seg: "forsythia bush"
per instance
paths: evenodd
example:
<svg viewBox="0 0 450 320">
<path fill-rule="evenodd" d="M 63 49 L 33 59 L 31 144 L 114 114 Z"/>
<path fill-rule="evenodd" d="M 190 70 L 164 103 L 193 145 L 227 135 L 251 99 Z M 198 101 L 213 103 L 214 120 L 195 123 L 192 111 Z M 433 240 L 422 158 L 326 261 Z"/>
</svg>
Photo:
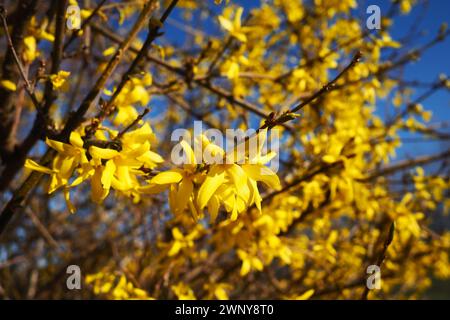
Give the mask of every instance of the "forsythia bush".
<svg viewBox="0 0 450 320">
<path fill-rule="evenodd" d="M 9 1 L 2 10 L 3 72 L 0 87 L 1 178 L 2 201 L 0 256 L 0 296 L 14 298 L 201 299 L 256 298 L 264 299 L 381 298 L 416 298 L 430 287 L 433 278 L 449 279 L 450 231 L 436 226 L 450 208 L 447 161 L 450 151 L 395 161 L 396 150 L 402 146 L 401 133 L 410 132 L 432 139 L 448 139 L 448 135 L 430 124 L 432 115 L 422 104 L 430 94 L 450 89 L 450 81 L 442 74 L 419 95 L 417 84 L 402 77 L 402 69 L 431 47 L 447 40 L 448 32 L 445 26 L 432 35 L 426 45 L 408 48 L 389 34 L 397 16 L 408 14 L 419 1 L 408 0 L 392 1 L 389 13 L 382 14 L 380 30 L 369 30 L 359 17 L 357 0 L 272 1 L 59 1 L 37 4 L 33 1 Z M 224 134 L 227 129 L 253 130 L 230 149 L 206 134 L 208 128 Z M 83 278 L 81 290 L 71 291 L 66 288 L 65 269 L 71 264 L 79 265 Z M 381 267 L 381 289 L 367 291 L 368 265 Z M 380 104 L 389 104 L 391 116 L 381 116 Z M 185 129 L 182 141 L 171 139 L 172 132 Z M 193 120 L 202 121 L 204 133 L 196 133 Z M 65 12 L 68 5 L 80 8 L 79 16 Z M 278 135 L 278 146 L 274 148 L 272 132 Z M 19 22 L 11 21 L 14 13 L 23 17 Z M 69 24 L 81 26 L 70 31 Z"/>
</svg>

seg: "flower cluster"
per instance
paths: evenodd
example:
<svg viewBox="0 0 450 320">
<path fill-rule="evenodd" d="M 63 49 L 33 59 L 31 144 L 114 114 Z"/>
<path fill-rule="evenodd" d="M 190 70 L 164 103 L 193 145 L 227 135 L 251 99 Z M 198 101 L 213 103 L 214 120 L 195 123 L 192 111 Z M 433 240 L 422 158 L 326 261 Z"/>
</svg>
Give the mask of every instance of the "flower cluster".
<svg viewBox="0 0 450 320">
<path fill-rule="evenodd" d="M 221 205 L 229 213 L 231 220 L 236 220 L 238 215 L 254 205 L 261 211 L 261 204 L 262 198 L 258 189 L 258 182 L 263 182 L 268 188 L 277 189 L 281 188 L 278 176 L 269 168 L 264 165 L 276 155 L 273 151 L 261 156 L 262 148 L 267 131 L 263 130 L 254 138 L 259 142 L 254 152 L 246 151 L 238 153 L 236 148 L 227 153 L 220 147 L 212 142 L 205 136 L 197 137 L 196 142 L 200 144 L 203 151 L 199 158 L 191 147 L 184 139 L 180 144 L 184 152 L 186 161 L 182 168 L 176 168 L 161 172 L 148 181 L 148 185 L 140 189 L 142 192 L 157 193 L 169 188 L 169 203 L 174 213 L 181 213 L 188 207 L 195 219 L 201 218 L 203 209 L 207 207 L 213 221 L 217 218 Z M 209 159 L 205 159 L 204 154 L 210 155 Z"/>
<path fill-rule="evenodd" d="M 202 217 L 203 208 L 208 208 L 212 220 L 216 219 L 222 205 L 232 220 L 236 220 L 238 215 L 254 205 L 260 212 L 262 199 L 258 187 L 258 182 L 263 182 L 268 188 L 280 189 L 279 177 L 269 168 L 264 165 L 276 155 L 273 151 L 262 156 L 262 148 L 267 130 L 262 130 L 256 137 L 258 142 L 256 150 L 238 153 L 235 149 L 227 153 L 220 147 L 211 142 L 203 135 L 196 139 L 205 152 L 217 160 L 207 164 L 202 157 L 198 158 L 189 144 L 183 140 L 180 144 L 188 161 L 182 166 L 158 173 L 145 183 L 141 183 L 149 172 L 164 161 L 160 155 L 151 150 L 151 143 L 155 136 L 147 123 L 139 128 L 121 135 L 116 131 L 102 127 L 95 133 L 95 139 L 86 139 L 84 135 L 78 131 L 72 132 L 68 143 L 47 139 L 46 144 L 58 153 L 49 169 L 28 158 L 24 167 L 51 175 L 48 191 L 50 194 L 62 187 L 69 210 L 74 213 L 75 209 L 70 200 L 70 189 L 89 179 L 91 183 L 91 197 L 94 202 L 101 203 L 108 195 L 111 188 L 139 201 L 141 194 L 154 194 L 169 190 L 169 204 L 174 213 L 178 214 L 188 209 L 196 220 Z"/>
<path fill-rule="evenodd" d="M 58 152 L 53 161 L 51 168 L 44 167 L 30 159 L 26 160 L 25 167 L 34 170 L 51 175 L 48 193 L 52 193 L 61 188 L 63 189 L 67 205 L 71 212 L 76 211 L 70 200 L 70 189 L 79 185 L 86 180 L 90 180 L 91 186 L 91 197 L 94 202 L 101 203 L 108 195 L 111 188 L 124 194 L 130 196 L 139 201 L 140 194 L 136 190 L 140 187 L 139 177 L 145 175 L 145 170 L 155 168 L 158 164 L 163 162 L 161 156 L 151 150 L 151 142 L 155 139 L 151 127 L 146 123 L 138 129 L 124 133 L 119 139 L 117 131 L 101 127 L 92 139 L 86 139 L 84 134 L 76 131 L 71 133 L 69 143 L 48 139 L 46 141 L 47 145 Z"/>
</svg>

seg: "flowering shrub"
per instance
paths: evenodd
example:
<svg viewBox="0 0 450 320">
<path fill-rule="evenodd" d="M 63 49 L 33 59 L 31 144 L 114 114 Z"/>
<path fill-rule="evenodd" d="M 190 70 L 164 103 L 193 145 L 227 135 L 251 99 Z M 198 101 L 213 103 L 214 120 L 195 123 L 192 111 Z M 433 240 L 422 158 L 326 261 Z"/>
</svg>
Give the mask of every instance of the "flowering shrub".
<svg viewBox="0 0 450 320">
<path fill-rule="evenodd" d="M 0 218 L 0 296 L 10 298 L 205 299 L 250 298 L 270 299 L 373 298 L 415 298 L 426 292 L 434 278 L 449 279 L 450 232 L 438 223 L 448 215 L 448 150 L 404 159 L 395 159 L 405 133 L 437 141 L 446 140 L 450 135 L 431 123 L 433 114 L 426 108 L 427 98 L 439 91 L 447 93 L 450 81 L 442 74 L 431 84 L 403 78 L 402 69 L 432 47 L 446 41 L 449 33 L 444 25 L 425 45 L 414 47 L 390 35 L 396 17 L 410 13 L 417 1 L 392 1 L 390 11 L 381 17 L 381 29 L 369 31 L 357 17 L 358 2 L 353 0 L 325 1 L 257 1 L 250 6 L 241 1 L 92 1 L 86 9 L 80 1 L 60 1 L 37 5 L 35 1 L 20 0 L 20 5 L 6 1 L 5 8 L 23 17 L 19 23 L 9 21 L 9 15 L 2 9 L 2 41 L 6 41 L 0 90 L 0 125 L 2 170 L 0 176 L 2 211 Z M 194 120 L 201 120 L 203 126 L 223 133 L 228 129 L 255 130 L 227 148 L 209 135 L 191 131 Z M 83 291 L 68 291 L 61 277 L 69 263 L 81 266 Z M 382 283 L 380 290 L 367 289 L 367 266 L 380 266 Z M 185 129 L 194 139 L 172 139 L 175 129 Z M 278 147 L 274 149 L 268 133 L 277 131 Z M 80 7 L 80 15 L 66 13 L 67 6 Z M 387 117 L 378 111 L 382 102 L 390 107 Z M 18 256 L 26 256 L 25 262 L 13 262 Z M 277 160 L 277 171 L 270 164 Z"/>
</svg>

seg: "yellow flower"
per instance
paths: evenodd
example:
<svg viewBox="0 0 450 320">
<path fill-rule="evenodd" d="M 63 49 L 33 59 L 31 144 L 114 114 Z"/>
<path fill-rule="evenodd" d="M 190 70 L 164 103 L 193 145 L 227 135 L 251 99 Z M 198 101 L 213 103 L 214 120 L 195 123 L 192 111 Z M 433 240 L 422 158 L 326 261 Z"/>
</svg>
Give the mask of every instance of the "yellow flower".
<svg viewBox="0 0 450 320">
<path fill-rule="evenodd" d="M 211 142 L 204 136 L 199 136 L 196 140 L 202 147 L 202 154 L 206 163 L 200 163 L 200 159 L 196 159 L 194 152 L 189 144 L 183 140 L 180 145 L 189 161 L 183 165 L 183 168 L 176 168 L 159 173 L 149 181 L 149 185 L 138 188 L 140 192 L 149 193 L 159 193 L 169 188 L 169 203 L 172 210 L 175 214 L 182 213 L 188 206 L 195 219 L 201 217 L 203 209 L 207 207 L 212 221 L 216 219 L 221 205 L 223 205 L 226 211 L 231 214 L 231 220 L 236 220 L 238 215 L 254 204 L 260 212 L 262 198 L 259 192 L 257 183 L 261 182 L 274 189 L 280 189 L 280 182 L 278 176 L 270 169 L 264 165 L 276 155 L 273 151 L 265 155 L 261 155 L 263 145 L 265 141 L 266 130 L 262 130 L 257 136 L 251 139 L 257 139 L 259 143 L 255 144 L 250 143 L 252 149 L 240 154 L 234 150 L 227 154 L 223 149 Z M 246 163 L 242 164 L 232 163 L 237 162 L 245 158 Z M 202 166 L 207 170 L 201 170 Z M 199 185 L 198 190 L 194 190 Z"/>
<path fill-rule="evenodd" d="M 314 289 L 311 289 L 298 296 L 294 297 L 295 300 L 307 300 L 313 295 L 315 291 Z"/>
<path fill-rule="evenodd" d="M 139 114 L 134 105 L 138 104 L 145 107 L 150 102 L 151 96 L 147 88 L 152 85 L 152 75 L 146 72 L 143 76 L 131 78 L 118 96 L 115 101 L 118 110 L 116 116 L 113 121 L 113 124 L 118 126 L 121 125 L 126 126 L 131 123 L 137 118 Z M 105 95 L 112 95 L 111 90 L 104 90 Z M 103 54 L 109 54 L 111 50 L 107 48 Z"/>
<path fill-rule="evenodd" d="M 199 174 L 196 174 L 196 168 L 197 162 L 193 150 L 186 141 L 181 141 L 180 144 L 188 158 L 190 159 L 189 164 L 185 164 L 182 169 L 175 168 L 158 174 L 149 181 L 149 185 L 140 188 L 140 192 L 153 193 L 159 193 L 169 188 L 169 204 L 173 212 L 177 214 L 183 212 L 187 205 L 191 210 L 192 215 L 196 219 L 198 218 L 199 214 L 195 204 L 193 195 L 194 187 L 194 183 L 198 178 Z"/>
<path fill-rule="evenodd" d="M 31 36 L 28 36 L 24 38 L 24 45 L 25 43 L 24 52 L 24 58 L 27 62 L 31 63 L 33 61 L 39 56 L 39 52 L 37 50 L 37 45 L 35 37 Z"/>
<path fill-rule="evenodd" d="M 172 235 L 174 240 L 172 245 L 168 253 L 168 256 L 173 256 L 179 253 L 181 249 L 187 248 L 191 248 L 194 244 L 194 240 L 199 236 L 201 227 L 200 225 L 197 225 L 195 229 L 190 233 L 188 235 L 184 236 L 178 228 L 176 227 L 172 229 Z"/>
<path fill-rule="evenodd" d="M 28 158 L 25 163 L 25 167 L 29 169 L 51 175 L 50 182 L 48 189 L 48 193 L 50 194 L 54 192 L 59 188 L 64 187 L 64 195 L 69 211 L 73 213 L 75 210 L 70 201 L 69 187 L 79 184 L 80 177 L 73 182 L 73 184 L 69 184 L 69 180 L 73 174 L 74 170 L 80 165 L 84 168 L 85 171 L 90 171 L 89 161 L 88 161 L 85 150 L 83 147 L 84 143 L 79 133 L 75 131 L 70 134 L 69 144 L 46 138 L 46 144 L 59 153 L 54 159 L 52 165 L 53 169 L 50 169 L 43 166 Z"/>
<path fill-rule="evenodd" d="M 246 42 L 247 40 L 246 34 L 245 33 L 250 29 L 247 27 L 242 27 L 241 24 L 241 17 L 243 12 L 243 8 L 239 7 L 236 12 L 233 20 L 231 20 L 222 15 L 221 14 L 218 18 L 220 23 L 223 28 L 229 32 L 232 36 L 236 38 L 240 41 L 242 42 Z"/>
<path fill-rule="evenodd" d="M 147 292 L 141 289 L 134 286 L 133 282 L 129 281 L 125 275 L 117 275 L 105 271 L 94 274 L 88 274 L 85 278 L 86 283 L 91 285 L 95 294 L 99 295 L 100 294 L 105 296 L 109 299 L 121 300 L 126 299 L 152 300 L 153 298 L 149 296 Z"/>
<path fill-rule="evenodd" d="M 242 213 L 249 207 L 254 204 L 261 212 L 261 203 L 262 199 L 258 189 L 257 182 L 262 182 L 272 189 L 279 189 L 281 186 L 278 176 L 270 169 L 264 165 L 276 155 L 273 151 L 265 155 L 261 155 L 263 145 L 265 141 L 267 130 L 262 130 L 257 136 L 250 138 L 251 142 L 255 141 L 258 143 L 249 143 L 250 147 L 240 152 L 239 151 L 243 149 L 237 146 L 236 150 L 232 150 L 226 154 L 222 149 L 220 154 L 224 154 L 225 164 L 213 164 L 198 192 L 198 198 L 197 202 L 200 210 L 208 206 L 213 221 L 217 215 L 221 202 L 223 204 L 227 212 L 231 213 L 231 220 L 236 220 L 238 213 Z M 212 148 L 213 144 L 203 137 L 203 142 L 206 148 Z M 231 163 L 233 162 L 239 163 L 242 158 L 246 158 L 244 164 Z M 214 146 L 215 150 L 220 147 Z"/>
<path fill-rule="evenodd" d="M 240 275 L 243 276 L 247 275 L 252 269 L 254 269 L 258 271 L 262 271 L 264 267 L 263 264 L 259 258 L 254 255 L 250 254 L 244 250 L 238 249 L 237 252 L 238 257 L 239 257 L 242 262 L 241 270 L 240 271 Z"/>
<path fill-rule="evenodd" d="M 175 285 L 172 285 L 171 288 L 172 290 L 178 298 L 180 300 L 196 300 L 196 298 L 193 291 L 189 286 L 182 282 L 180 282 Z"/>
<path fill-rule="evenodd" d="M 0 83 L 1 86 L 10 91 L 16 91 L 17 89 L 17 87 L 15 83 L 10 80 L 5 79 L 7 80 L 2 80 Z"/>
<path fill-rule="evenodd" d="M 113 54 L 114 54 L 114 53 L 116 50 L 117 49 L 113 46 L 111 46 L 104 50 L 102 54 L 104 55 L 102 56 L 109 56 Z"/>
<path fill-rule="evenodd" d="M 125 133 L 118 144 L 116 149 L 98 147 L 94 145 L 89 147 L 89 153 L 92 158 L 91 163 L 96 169 L 91 181 L 93 201 L 99 203 L 103 201 L 109 193 L 111 187 L 122 192 L 129 192 L 134 193 L 140 186 L 137 176 L 143 174 L 140 170 L 141 167 L 152 169 L 159 163 L 163 162 L 163 159 L 157 154 L 150 150 L 150 142 L 154 137 L 149 125 L 146 122 L 142 127 L 133 131 Z"/>
<path fill-rule="evenodd" d="M 57 90 L 61 88 L 64 84 L 66 80 L 70 74 L 70 72 L 62 70 L 55 74 L 50 75 L 50 80 L 52 83 L 54 89 Z"/>
<path fill-rule="evenodd" d="M 85 143 L 78 132 L 72 132 L 69 144 L 58 141 L 47 139 L 47 144 L 58 152 L 52 163 L 52 169 L 44 167 L 29 159 L 25 162 L 25 167 L 37 171 L 51 175 L 48 193 L 52 193 L 60 187 L 64 187 L 64 194 L 68 207 L 71 212 L 75 210 L 70 201 L 69 189 L 79 185 L 84 181 L 90 179 L 91 185 L 91 197 L 94 202 L 101 203 L 108 195 L 111 187 L 123 193 L 133 196 L 137 202 L 140 198 L 137 190 L 139 186 L 138 176 L 145 174 L 141 169 L 152 169 L 164 160 L 158 154 L 150 150 L 150 141 L 154 140 L 154 135 L 149 125 L 145 123 L 141 128 L 125 133 L 119 141 L 111 142 L 104 140 L 89 141 Z M 69 182 L 76 170 L 79 175 Z M 97 133 L 96 138 L 104 138 L 103 134 Z M 111 130 L 114 138 L 117 133 Z M 113 145 L 116 149 L 108 148 Z"/>
</svg>

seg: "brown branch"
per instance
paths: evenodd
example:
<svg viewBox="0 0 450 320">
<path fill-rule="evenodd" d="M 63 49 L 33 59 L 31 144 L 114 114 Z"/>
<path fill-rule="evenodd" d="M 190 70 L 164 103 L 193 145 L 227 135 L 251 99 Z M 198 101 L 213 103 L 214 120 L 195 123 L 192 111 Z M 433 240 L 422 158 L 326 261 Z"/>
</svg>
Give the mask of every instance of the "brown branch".
<svg viewBox="0 0 450 320">
<path fill-rule="evenodd" d="M 40 220 L 37 215 L 32 211 L 34 210 L 28 209 L 30 210 L 25 210 L 25 212 L 30 218 L 34 224 L 37 228 L 39 232 L 49 245 L 53 247 L 55 249 L 60 249 L 60 247 L 49 231 Z"/>
<path fill-rule="evenodd" d="M 28 134 L 20 145 L 16 146 L 14 151 L 11 157 L 11 161 L 8 161 L 0 177 L 0 190 L 5 190 L 11 182 L 14 177 L 23 165 L 26 156 L 36 143 L 40 139 L 45 135 L 49 128 L 53 129 L 53 124 L 48 114 L 51 106 L 56 98 L 51 81 L 47 81 L 45 85 L 43 101 L 40 105 L 44 105 L 38 110 L 32 127 Z M 50 73 L 55 74 L 58 72 L 62 57 L 62 46 L 64 37 L 65 25 L 65 9 L 67 4 L 67 0 L 61 0 L 56 3 L 55 41 L 54 41 L 51 55 L 52 59 L 51 69 Z"/>
<path fill-rule="evenodd" d="M 115 102 L 118 97 L 136 70 L 139 65 L 145 58 L 148 54 L 149 49 L 150 49 L 153 42 L 159 35 L 159 31 L 165 21 L 177 4 L 178 0 L 173 0 L 167 8 L 159 20 L 150 20 L 149 27 L 149 31 L 145 41 L 143 45 L 139 51 L 138 51 L 137 55 L 128 69 L 122 77 L 121 81 L 114 92 L 111 98 L 96 117 L 97 120 L 94 124 L 88 131 L 88 135 L 92 135 L 94 133 L 98 126 L 104 119 L 107 116 L 114 110 L 115 106 Z"/>
<path fill-rule="evenodd" d="M 115 140 L 120 140 L 123 135 L 140 122 L 150 110 L 149 108 L 145 108 L 143 112 L 131 123 L 121 131 L 118 134 L 114 139 Z"/>
<path fill-rule="evenodd" d="M 374 264 L 380 268 L 381 268 L 382 265 L 386 256 L 386 254 L 387 250 L 393 239 L 394 235 L 395 227 L 395 223 L 391 222 L 390 226 L 385 239 L 383 243 L 383 245 L 382 249 L 376 259 L 375 263 L 370 264 Z M 366 283 L 363 284 L 365 284 L 363 293 L 361 297 L 362 300 L 367 300 L 369 291 L 369 288 Z"/>
<path fill-rule="evenodd" d="M 235 97 L 234 97 L 232 93 L 222 88 L 217 87 L 208 82 L 203 79 L 197 79 L 195 78 L 191 80 L 199 86 L 204 88 L 218 96 L 228 101 L 232 104 L 236 105 L 261 117 L 267 119 L 269 118 L 269 114 L 265 112 L 259 107 L 245 100 Z M 176 67 L 152 55 L 147 54 L 146 58 L 150 61 L 165 69 L 182 77 L 185 79 L 186 77 L 186 72 L 183 68 Z M 115 42 L 120 42 L 122 38 L 113 32 L 103 27 L 96 24 L 93 24 L 91 28 L 104 36 L 109 39 Z M 287 124 L 283 124 L 284 127 L 291 132 L 293 132 L 294 128 Z M 132 46 L 131 51 L 136 53 L 140 50 Z"/>
<path fill-rule="evenodd" d="M 55 74 L 58 72 L 62 57 L 64 36 L 65 30 L 65 13 L 66 7 L 68 0 L 61 0 L 57 2 L 57 8 L 55 26 L 55 38 L 52 53 L 51 55 L 52 59 L 51 69 L 50 73 Z M 56 98 L 53 94 L 53 86 L 51 81 L 47 81 L 44 91 L 45 104 L 43 108 L 43 112 L 47 113 L 50 107 Z"/>
<path fill-rule="evenodd" d="M 60 140 L 67 140 L 71 132 L 77 128 L 84 120 L 84 116 L 106 83 L 110 76 L 116 68 L 140 30 L 147 20 L 150 14 L 155 8 L 155 1 L 150 1 L 145 6 L 133 27 L 128 35 L 124 40 L 108 63 L 102 74 L 93 87 L 83 100 L 77 111 L 76 111 L 70 115 L 63 130 L 60 135 Z"/>
<path fill-rule="evenodd" d="M 14 46 L 13 41 L 9 32 L 6 18 L 5 13 L 6 15 L 6 10 L 2 7 L 0 7 L 0 17 L 2 21 L 2 25 L 5 31 L 5 34 L 7 39 L 8 47 L 12 54 L 14 63 L 15 63 L 19 71 L 21 77 L 25 84 L 25 88 L 37 110 L 40 109 L 38 101 L 29 82 Z"/>
<path fill-rule="evenodd" d="M 89 16 L 83 22 L 80 28 L 74 31 L 68 41 L 64 44 L 63 49 L 63 51 L 65 51 L 75 39 L 79 36 L 80 32 L 86 28 L 94 17 L 95 17 L 102 7 L 107 0 L 101 0 Z"/>
<path fill-rule="evenodd" d="M 83 120 L 85 114 L 104 86 L 106 82 L 117 66 L 134 39 L 147 20 L 150 14 L 154 9 L 154 5 L 155 1 L 149 1 L 144 7 L 140 15 L 131 30 L 129 34 L 123 41 L 98 80 L 82 102 L 77 111 L 71 114 L 60 136 L 60 141 L 67 141 L 70 134 Z M 21 208 L 29 193 L 39 182 L 43 174 L 34 170 L 30 175 L 14 193 L 12 197 L 3 210 L 0 215 L 0 235 L 2 234 L 14 214 Z M 55 150 L 49 148 L 41 159 L 40 163 L 45 166 L 49 164 L 56 154 Z"/>
<path fill-rule="evenodd" d="M 404 170 L 415 166 L 422 165 L 432 162 L 439 161 L 439 160 L 448 159 L 450 156 L 450 149 L 445 151 L 437 154 L 424 156 L 415 158 L 410 160 L 406 160 L 400 161 L 391 165 L 380 169 L 374 172 L 367 178 L 360 180 L 364 182 L 372 180 L 382 176 L 390 175 L 395 173 L 401 170 Z"/>
<path fill-rule="evenodd" d="M 15 14 L 21 18 L 15 19 L 10 36 L 6 19 L 6 13 L 3 6 L 0 7 L 1 23 L 6 35 L 8 44 L 2 66 L 2 79 L 16 83 L 23 77 L 28 94 L 32 91 L 27 78 L 24 74 L 22 66 L 19 59 L 23 50 L 23 38 L 28 26 L 29 22 L 35 11 L 37 3 L 37 0 L 22 0 L 18 2 Z M 14 147 L 14 138 L 11 134 L 11 129 L 14 123 L 15 93 L 0 85 L 0 155 L 3 161 L 7 162 L 10 158 Z M 36 107 L 37 105 L 34 95 L 30 95 Z"/>
</svg>

